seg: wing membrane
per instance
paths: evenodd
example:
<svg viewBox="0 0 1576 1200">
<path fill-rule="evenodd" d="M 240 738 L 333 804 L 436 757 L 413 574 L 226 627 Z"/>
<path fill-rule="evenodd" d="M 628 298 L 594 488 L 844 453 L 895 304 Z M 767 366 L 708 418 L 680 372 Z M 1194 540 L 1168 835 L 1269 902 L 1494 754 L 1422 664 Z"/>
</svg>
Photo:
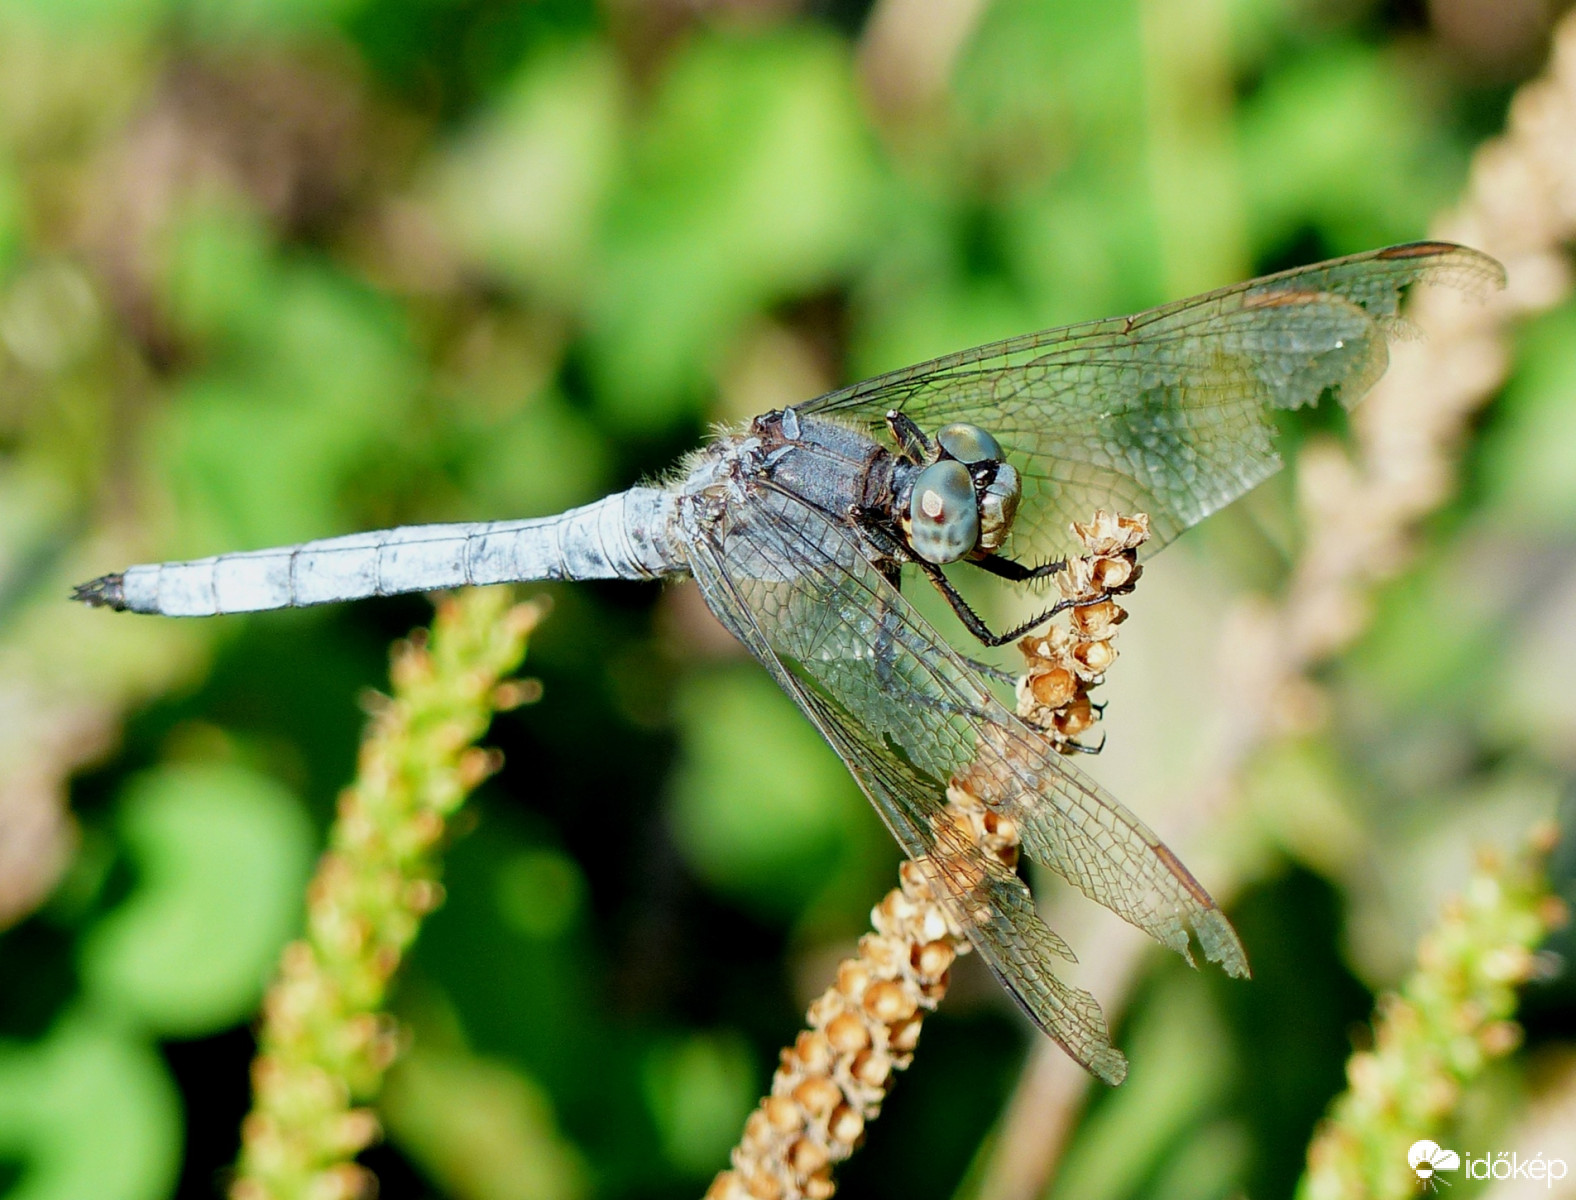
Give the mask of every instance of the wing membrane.
<svg viewBox="0 0 1576 1200">
<path fill-rule="evenodd" d="M 711 609 L 762 661 L 836 749 L 910 857 L 929 863 L 954 916 L 1017 999 L 1046 1031 L 1099 1074 L 1116 1069 L 1094 1000 L 1056 980 L 1043 965 L 1060 943 L 1038 918 L 1022 881 L 949 827 L 945 814 L 945 788 L 955 781 L 1017 824 L 1023 849 L 1093 898 L 1186 956 L 1192 929 L 1208 955 L 1235 975 L 1247 972 L 1241 945 L 1209 896 L 1138 818 L 1082 774 L 996 699 L 968 665 L 927 625 L 869 561 L 856 530 L 764 483 L 716 524 L 692 528 L 693 570 Z"/>
<path fill-rule="evenodd" d="M 854 385 L 801 405 L 801 411 L 847 415 L 884 437 L 886 411 L 899 408 L 929 431 L 954 421 L 970 421 L 995 433 L 1024 478 L 1024 496 L 1014 528 L 1013 553 L 1020 558 L 1077 554 L 1067 527 L 1097 508 L 1149 513 L 1155 549 L 1279 469 L 1268 411 L 1313 404 L 1328 390 L 1350 407 L 1374 384 L 1389 362 L 1386 339 L 1397 331 L 1401 290 L 1418 281 L 1439 282 L 1477 293 L 1503 284 L 1503 268 L 1480 252 L 1445 243 L 1417 243 L 1342 258 L 1235 285 L 1136 314 L 1045 331 L 946 356 Z"/>
</svg>

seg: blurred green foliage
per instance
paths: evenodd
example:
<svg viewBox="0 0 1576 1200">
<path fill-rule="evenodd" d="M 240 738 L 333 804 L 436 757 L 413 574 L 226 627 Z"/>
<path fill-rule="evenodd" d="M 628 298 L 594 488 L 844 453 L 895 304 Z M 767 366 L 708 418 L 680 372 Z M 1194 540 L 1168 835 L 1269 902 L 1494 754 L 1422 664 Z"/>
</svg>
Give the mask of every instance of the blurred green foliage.
<svg viewBox="0 0 1576 1200">
<path fill-rule="evenodd" d="M 300 913 L 302 873 L 354 760 L 358 692 L 383 680 L 385 643 L 427 618 L 417 599 L 187 626 L 79 611 L 62 602 L 69 584 L 129 562 L 264 545 L 401 522 L 548 513 L 664 471 L 708 428 L 882 369 L 1036 327 L 1123 311 L 1290 263 L 1416 237 L 1462 189 L 1469 156 L 1543 52 L 1538 28 L 1509 52 L 1453 36 L 1441 12 L 1494 11 L 1466 0 L 999 0 L 981 5 L 954 48 L 922 5 L 558 0 L 0 0 L 0 696 L 0 804 L 29 817 L 53 813 L 68 779 L 76 832 L 57 835 L 64 873 L 16 883 L 0 988 L 0 1190 L 32 1200 L 213 1195 L 236 1151 L 255 998 Z M 897 852 L 838 764 L 784 698 L 708 624 L 691 590 L 565 587 L 530 650 L 545 698 L 493 730 L 509 759 L 446 860 L 447 904 L 425 928 L 398 1002 L 417 1049 L 389 1081 L 386 1144 L 368 1155 L 388 1197 L 680 1197 L 705 1186 L 810 996 L 891 880 Z M 1514 374 L 1469 453 L 1467 481 L 1356 651 L 1330 670 L 1331 725 L 1257 764 L 1234 843 L 1251 884 L 1233 911 L 1259 975 L 1243 986 L 1154 965 L 1120 1028 L 1133 1079 L 1095 1102 L 1070 1143 L 1056 1194 L 1108 1197 L 1290 1196 L 1312 1124 L 1338 1086 L 1346 1039 L 1482 836 L 1514 836 L 1564 789 L 1576 764 L 1575 338 L 1568 304 L 1522 331 Z M 843 1175 L 851 1195 L 948 1196 L 975 1186 L 1029 1035 L 991 983 L 966 971 L 867 1145 Z M 1138 604 L 1113 689 L 1159 645 L 1212 644 L 1224 596 L 1283 577 L 1290 490 L 1276 483 L 1151 568 L 1166 603 Z M 1186 748 L 1206 739 L 1210 708 L 1187 674 L 1116 692 L 1108 764 L 1135 809 L 1174 793 Z M 1567 982 L 1530 995 L 1531 1061 L 1576 1033 Z M 1479 1146 L 1505 1129 L 1509 1100 L 1478 1114 Z"/>
</svg>

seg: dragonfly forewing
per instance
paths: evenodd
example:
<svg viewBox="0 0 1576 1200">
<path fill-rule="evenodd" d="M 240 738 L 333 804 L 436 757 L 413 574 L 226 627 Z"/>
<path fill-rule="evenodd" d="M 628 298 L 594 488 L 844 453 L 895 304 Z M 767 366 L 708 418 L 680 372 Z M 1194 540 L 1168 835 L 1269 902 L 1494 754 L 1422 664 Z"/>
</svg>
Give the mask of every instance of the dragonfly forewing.
<svg viewBox="0 0 1576 1200">
<path fill-rule="evenodd" d="M 1476 251 L 1443 243 L 1415 243 L 1342 258 L 1227 287 L 1127 317 L 1111 318 L 1010 339 L 886 374 L 808 402 L 799 409 L 850 417 L 881 437 L 888 409 L 900 409 L 926 429 L 965 420 L 993 430 L 1024 478 L 1024 493 L 1011 544 L 1016 558 L 1076 554 L 1067 526 L 1099 507 L 1149 513 L 1154 550 L 1256 485 L 1281 466 L 1272 444 L 1271 411 L 1311 405 L 1328 392 L 1350 407 L 1373 385 L 1388 364 L 1387 339 L 1403 328 L 1398 315 L 1403 288 L 1418 282 L 1441 283 L 1478 295 L 1504 283 L 1501 265 Z"/>
</svg>

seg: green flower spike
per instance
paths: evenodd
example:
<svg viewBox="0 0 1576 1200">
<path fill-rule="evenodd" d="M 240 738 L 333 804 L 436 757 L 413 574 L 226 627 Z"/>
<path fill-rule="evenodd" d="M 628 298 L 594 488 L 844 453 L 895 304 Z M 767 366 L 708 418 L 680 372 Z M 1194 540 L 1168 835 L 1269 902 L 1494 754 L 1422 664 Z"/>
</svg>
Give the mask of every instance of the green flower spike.
<svg viewBox="0 0 1576 1200">
<path fill-rule="evenodd" d="M 423 630 L 395 647 L 391 660 L 392 697 L 376 700 L 354 783 L 341 795 L 329 843 L 307 892 L 306 935 L 285 948 L 277 978 L 264 1001 L 258 1056 L 252 1065 L 253 1109 L 246 1119 L 232 1200 L 349 1200 L 375 1191 L 372 1174 L 352 1160 L 379 1135 L 378 1119 L 363 1105 L 374 1097 L 398 1049 L 398 1030 L 383 1008 L 391 981 L 426 916 L 442 902 L 438 855 L 448 823 L 470 793 L 499 767 L 500 755 L 472 744 L 485 733 L 494 713 L 529 699 L 530 684 L 505 679 L 522 661 L 528 635 L 545 612 L 540 604 L 512 604 L 509 589 L 473 589 L 440 603 L 429 639 Z"/>
<path fill-rule="evenodd" d="M 1409 1148 L 1420 1140 L 1444 1136 L 1464 1092 L 1492 1060 L 1510 1054 L 1521 1042 L 1516 1022 L 1517 988 L 1538 974 L 1537 947 L 1565 920 L 1565 905 L 1550 892 L 1544 866 L 1558 834 L 1552 826 L 1535 830 L 1525 849 L 1508 861 L 1485 852 L 1462 894 L 1447 905 L 1440 921 L 1419 943 L 1416 967 L 1397 992 L 1380 998 L 1375 1016 L 1373 1049 L 1353 1054 L 1347 1065 L 1348 1090 L 1337 1098 L 1310 1146 L 1307 1171 L 1297 1191 L 1298 1200 L 1388 1200 L 1417 1196 L 1419 1177 L 1408 1160 Z"/>
</svg>

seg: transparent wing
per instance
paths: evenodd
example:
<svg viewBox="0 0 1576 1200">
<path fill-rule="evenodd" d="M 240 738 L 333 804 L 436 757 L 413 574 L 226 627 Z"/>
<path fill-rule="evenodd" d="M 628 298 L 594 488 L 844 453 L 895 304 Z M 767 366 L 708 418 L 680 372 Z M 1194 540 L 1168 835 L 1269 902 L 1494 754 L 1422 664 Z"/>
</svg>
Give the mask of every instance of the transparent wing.
<svg viewBox="0 0 1576 1200">
<path fill-rule="evenodd" d="M 869 562 L 857 532 L 777 488 L 762 485 L 715 524 L 692 526 L 692 568 L 710 608 L 762 661 L 839 752 L 909 856 L 927 863 L 957 920 L 1017 999 L 1047 1032 L 1098 1073 L 1110 1065 L 1106 1032 L 1092 999 L 1057 982 L 1044 965 L 1048 956 L 1066 950 L 1035 914 L 1028 892 L 1011 872 L 951 829 L 946 813 L 945 788 L 954 781 L 1016 823 L 1024 850 L 1096 900 L 1187 957 L 1191 929 L 1209 957 L 1239 976 L 1247 970 L 1241 945 L 1218 908 L 1182 865 L 1133 814 L 1082 774 L 996 699 L 975 673 L 921 618 Z"/>
<path fill-rule="evenodd" d="M 1350 407 L 1375 383 L 1389 362 L 1386 340 L 1402 326 L 1397 316 L 1402 288 L 1418 281 L 1441 282 L 1476 293 L 1504 284 L 1503 267 L 1477 251 L 1446 243 L 1416 243 L 1342 258 L 1227 287 L 1140 313 L 1041 332 L 946 356 L 851 386 L 800 405 L 800 411 L 846 415 L 884 438 L 886 411 L 901 409 L 928 432 L 953 421 L 970 421 L 993 432 L 1025 479 L 1011 550 L 1019 558 L 1077 554 L 1067 527 L 1097 508 L 1149 513 L 1154 549 L 1256 485 L 1280 467 L 1267 412 L 1315 403 L 1327 389 Z"/>
<path fill-rule="evenodd" d="M 739 595 L 731 589 L 718 557 L 707 554 L 698 573 L 710 604 L 799 705 L 849 767 L 910 858 L 921 864 L 935 895 L 1015 1001 L 1041 1029 L 1088 1070 L 1112 1085 L 1120 1083 L 1128 1070 L 1125 1057 L 1111 1045 L 1107 1024 L 1094 996 L 1059 979 L 1050 967 L 1055 958 L 1072 959 L 1064 941 L 1044 924 L 1023 881 L 1001 861 L 984 853 L 951 822 L 916 823 L 924 798 L 934 795 L 938 784 L 873 740 L 845 709 L 817 691 L 780 661 Z"/>
</svg>

